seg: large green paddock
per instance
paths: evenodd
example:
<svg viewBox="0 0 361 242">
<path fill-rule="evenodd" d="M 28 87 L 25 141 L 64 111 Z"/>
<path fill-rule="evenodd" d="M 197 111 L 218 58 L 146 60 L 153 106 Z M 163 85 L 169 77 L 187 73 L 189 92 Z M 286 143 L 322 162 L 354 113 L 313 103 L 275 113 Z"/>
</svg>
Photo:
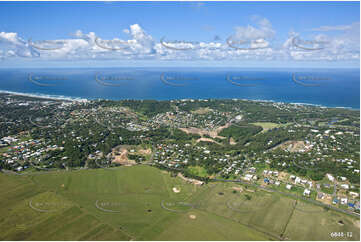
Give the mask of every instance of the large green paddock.
<svg viewBox="0 0 361 242">
<path fill-rule="evenodd" d="M 147 166 L 134 166 L 104 169 L 65 171 L 19 176 L 0 173 L 0 240 L 7 240 L 277 240 L 281 239 L 298 240 L 333 240 L 330 236 L 331 232 L 352 232 L 352 238 L 335 238 L 335 240 L 359 240 L 359 220 L 352 217 L 298 201 L 272 193 L 248 190 L 243 187 L 243 192 L 233 192 L 234 183 L 212 183 L 201 186 L 197 186 L 187 183 L 179 177 L 171 177 L 169 173 Z M 339 224 L 340 219 L 344 225 Z"/>
</svg>

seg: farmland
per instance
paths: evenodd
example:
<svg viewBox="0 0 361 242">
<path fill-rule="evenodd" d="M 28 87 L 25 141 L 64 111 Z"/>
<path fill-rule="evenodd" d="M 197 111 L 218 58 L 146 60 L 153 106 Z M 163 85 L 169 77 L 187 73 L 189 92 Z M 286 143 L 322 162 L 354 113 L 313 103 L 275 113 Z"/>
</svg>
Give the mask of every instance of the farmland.
<svg viewBox="0 0 361 242">
<path fill-rule="evenodd" d="M 200 186 L 190 184 L 178 177 L 173 177 L 167 172 L 153 167 L 138 165 L 139 166 L 96 169 L 36 173 L 21 176 L 0 173 L 0 214 L 1 240 L 276 240 L 280 239 L 299 240 L 331 240 L 330 232 L 352 233 L 352 238 L 337 238 L 337 240 L 359 240 L 359 221 L 355 218 L 316 206 L 276 194 L 243 186 L 236 190 L 233 183 L 210 183 Z"/>
</svg>

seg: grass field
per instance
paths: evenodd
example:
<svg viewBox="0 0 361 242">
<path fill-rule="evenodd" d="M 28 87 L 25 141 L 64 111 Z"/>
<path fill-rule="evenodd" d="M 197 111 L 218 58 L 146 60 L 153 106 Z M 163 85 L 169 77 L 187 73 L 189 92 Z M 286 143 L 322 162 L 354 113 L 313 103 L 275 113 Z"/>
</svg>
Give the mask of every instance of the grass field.
<svg viewBox="0 0 361 242">
<path fill-rule="evenodd" d="M 330 240 L 330 232 L 352 232 L 353 237 L 347 240 L 359 240 L 359 221 L 351 217 L 308 204 L 304 204 L 279 195 L 262 191 L 248 191 L 245 187 L 242 192 L 233 192 L 234 183 L 215 183 L 198 186 L 187 183 L 178 177 L 171 177 L 168 173 L 149 166 L 135 166 L 104 169 L 54 172 L 24 176 L 13 176 L 0 173 L 0 240 L 7 240 L 277 240 L 281 237 L 294 240 Z M 338 224 L 341 219 L 344 225 Z M 174 192 L 173 188 L 177 188 L 178 192 Z"/>
<path fill-rule="evenodd" d="M 189 169 L 188 170 L 192 173 L 191 174 L 201 177 L 207 177 L 209 176 L 205 168 L 200 166 L 191 166 L 187 168 Z"/>
<path fill-rule="evenodd" d="M 268 122 L 255 122 L 257 123 L 252 123 L 253 125 L 260 126 L 264 129 L 263 130 L 262 132 L 266 132 L 267 131 L 274 128 L 277 128 L 289 125 L 290 124 L 280 124 Z"/>
</svg>

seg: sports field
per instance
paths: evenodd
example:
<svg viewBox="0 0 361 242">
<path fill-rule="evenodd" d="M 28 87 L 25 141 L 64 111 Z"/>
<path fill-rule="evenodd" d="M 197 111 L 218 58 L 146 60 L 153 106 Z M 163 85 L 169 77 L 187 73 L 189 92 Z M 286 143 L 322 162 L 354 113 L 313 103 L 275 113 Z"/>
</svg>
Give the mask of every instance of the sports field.
<svg viewBox="0 0 361 242">
<path fill-rule="evenodd" d="M 56 172 L 22 176 L 9 175 L 0 173 L 0 240 L 7 240 L 277 240 L 281 238 L 293 240 L 332 240 L 330 232 L 352 232 L 352 238 L 339 238 L 335 240 L 359 240 L 359 221 L 351 217 L 308 204 L 301 203 L 279 195 L 262 191 L 249 190 L 244 187 L 242 193 L 238 190 L 234 193 L 234 183 L 212 183 L 201 186 L 192 185 L 177 177 L 171 177 L 169 173 L 149 166 L 134 166 L 109 169 L 102 169 Z"/>
</svg>

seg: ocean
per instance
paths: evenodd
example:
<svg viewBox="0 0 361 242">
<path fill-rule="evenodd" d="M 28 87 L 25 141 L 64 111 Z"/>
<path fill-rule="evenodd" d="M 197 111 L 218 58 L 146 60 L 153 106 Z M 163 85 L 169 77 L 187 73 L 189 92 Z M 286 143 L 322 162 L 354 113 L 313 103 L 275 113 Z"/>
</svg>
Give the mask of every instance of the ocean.
<svg viewBox="0 0 361 242">
<path fill-rule="evenodd" d="M 359 69 L 241 69 L 231 68 L 227 69 L 221 68 L 131 68 L 73 68 L 41 69 L 0 69 L 0 91 L 42 96 L 74 98 L 75 99 L 109 99 L 113 100 L 130 99 L 148 99 L 161 100 L 184 99 L 229 99 L 233 98 L 255 100 L 263 100 L 279 102 L 312 104 L 329 107 L 342 107 L 356 109 L 360 109 L 360 74 Z"/>
</svg>

